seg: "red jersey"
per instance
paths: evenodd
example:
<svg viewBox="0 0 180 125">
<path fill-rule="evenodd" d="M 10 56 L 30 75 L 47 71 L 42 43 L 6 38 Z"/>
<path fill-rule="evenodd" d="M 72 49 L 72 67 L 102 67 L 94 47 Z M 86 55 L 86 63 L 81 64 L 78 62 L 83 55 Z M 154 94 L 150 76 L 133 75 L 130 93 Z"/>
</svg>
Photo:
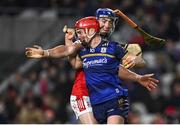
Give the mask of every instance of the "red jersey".
<svg viewBox="0 0 180 125">
<path fill-rule="evenodd" d="M 80 98 L 84 96 L 89 96 L 88 90 L 86 85 L 85 74 L 83 70 L 81 69 L 77 71 L 76 70 L 75 80 L 72 91 L 71 95 L 72 95 L 76 96 Z"/>
</svg>

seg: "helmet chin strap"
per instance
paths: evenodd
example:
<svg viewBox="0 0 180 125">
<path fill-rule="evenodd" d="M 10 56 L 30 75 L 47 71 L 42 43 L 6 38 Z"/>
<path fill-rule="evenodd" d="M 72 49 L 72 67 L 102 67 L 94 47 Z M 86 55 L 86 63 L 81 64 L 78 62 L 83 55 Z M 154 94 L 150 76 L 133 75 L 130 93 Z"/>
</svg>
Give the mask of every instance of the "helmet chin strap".
<svg viewBox="0 0 180 125">
<path fill-rule="evenodd" d="M 92 34 L 94 35 L 88 36 L 87 34 L 88 39 L 89 37 L 87 44 L 90 45 L 90 44 L 95 36 L 96 36 L 96 33 Z"/>
<path fill-rule="evenodd" d="M 87 28 L 86 27 L 85 31 L 88 38 L 87 44 L 89 45 L 94 37 L 95 37 L 97 33 L 95 31 L 93 34 L 89 34 L 89 32 Z"/>
<path fill-rule="evenodd" d="M 87 33 L 87 36 L 90 40 L 91 39 L 95 36 L 96 33 L 91 34 L 93 35 L 88 35 Z"/>
<path fill-rule="evenodd" d="M 86 28 L 85 30 L 86 34 L 89 39 L 93 39 L 91 38 L 97 33 L 95 32 L 91 34 L 89 34 L 89 30 Z"/>
</svg>

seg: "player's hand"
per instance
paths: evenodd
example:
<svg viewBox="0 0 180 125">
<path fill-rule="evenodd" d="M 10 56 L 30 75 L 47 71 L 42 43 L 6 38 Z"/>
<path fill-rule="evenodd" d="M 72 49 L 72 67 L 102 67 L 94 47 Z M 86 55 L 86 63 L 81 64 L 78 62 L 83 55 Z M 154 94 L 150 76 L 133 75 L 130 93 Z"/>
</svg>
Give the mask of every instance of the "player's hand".
<svg viewBox="0 0 180 125">
<path fill-rule="evenodd" d="M 72 40 L 74 38 L 75 34 L 75 30 L 73 28 L 69 28 L 68 27 L 67 32 L 65 36 L 68 40 Z"/>
<path fill-rule="evenodd" d="M 151 91 L 156 88 L 158 83 L 159 83 L 159 80 L 158 80 L 154 78 L 151 77 L 155 75 L 153 74 L 146 74 L 144 75 L 138 75 L 137 82 L 139 82 L 139 83 L 150 91 Z"/>
<path fill-rule="evenodd" d="M 34 58 L 42 58 L 44 54 L 44 50 L 42 49 L 43 48 L 37 45 L 32 46 L 34 47 L 28 47 L 26 48 L 26 52 L 25 53 L 27 57 Z"/>
<path fill-rule="evenodd" d="M 65 34 L 65 39 L 70 40 L 72 40 L 75 35 L 75 29 L 71 28 L 68 28 L 66 24 L 63 29 L 63 31 Z"/>
<path fill-rule="evenodd" d="M 138 58 L 138 56 L 131 54 L 127 54 L 129 55 L 125 58 L 123 58 L 122 63 L 123 66 L 128 69 L 128 68 L 132 68 L 133 67 L 137 64 Z"/>
</svg>

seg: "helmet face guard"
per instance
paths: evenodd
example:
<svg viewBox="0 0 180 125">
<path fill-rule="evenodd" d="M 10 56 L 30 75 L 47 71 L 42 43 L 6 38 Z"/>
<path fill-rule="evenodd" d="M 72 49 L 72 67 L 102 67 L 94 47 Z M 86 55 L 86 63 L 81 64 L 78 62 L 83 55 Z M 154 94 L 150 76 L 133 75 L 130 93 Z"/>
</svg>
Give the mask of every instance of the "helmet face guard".
<svg viewBox="0 0 180 125">
<path fill-rule="evenodd" d="M 100 27 L 98 20 L 97 21 L 96 17 L 89 16 L 91 17 L 86 17 L 79 20 L 75 23 L 75 27 L 76 31 L 79 29 L 83 29 L 87 36 L 90 40 L 90 42 L 92 38 L 98 33 L 99 33 Z"/>
<path fill-rule="evenodd" d="M 107 35 L 108 35 L 108 36 L 112 34 L 115 28 L 115 26 L 117 18 L 116 14 L 113 12 L 114 11 L 108 8 L 99 8 L 96 12 L 96 17 L 99 21 L 100 18 L 109 18 L 113 20 L 113 23 L 110 31 L 109 34 L 105 34 Z"/>
</svg>

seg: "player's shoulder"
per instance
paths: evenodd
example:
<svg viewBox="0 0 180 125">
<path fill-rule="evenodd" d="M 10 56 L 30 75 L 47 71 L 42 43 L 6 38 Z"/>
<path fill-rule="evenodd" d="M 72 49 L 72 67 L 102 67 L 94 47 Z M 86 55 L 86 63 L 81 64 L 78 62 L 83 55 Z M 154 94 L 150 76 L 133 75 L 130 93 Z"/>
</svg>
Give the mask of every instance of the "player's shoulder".
<svg viewBox="0 0 180 125">
<path fill-rule="evenodd" d="M 109 43 L 113 45 L 122 45 L 120 43 L 116 41 L 110 40 Z"/>
<path fill-rule="evenodd" d="M 112 44 L 116 46 L 120 47 L 124 49 L 129 45 L 127 44 L 126 44 L 119 42 L 115 41 L 111 41 Z"/>
<path fill-rule="evenodd" d="M 132 43 L 134 44 L 129 43 L 131 44 L 127 43 L 119 43 L 120 46 L 125 50 L 127 50 L 133 48 L 141 49 L 140 45 L 138 44 L 136 44 Z"/>
<path fill-rule="evenodd" d="M 119 42 L 113 40 L 109 40 L 109 42 L 111 42 L 113 44 L 118 44 Z"/>
</svg>

